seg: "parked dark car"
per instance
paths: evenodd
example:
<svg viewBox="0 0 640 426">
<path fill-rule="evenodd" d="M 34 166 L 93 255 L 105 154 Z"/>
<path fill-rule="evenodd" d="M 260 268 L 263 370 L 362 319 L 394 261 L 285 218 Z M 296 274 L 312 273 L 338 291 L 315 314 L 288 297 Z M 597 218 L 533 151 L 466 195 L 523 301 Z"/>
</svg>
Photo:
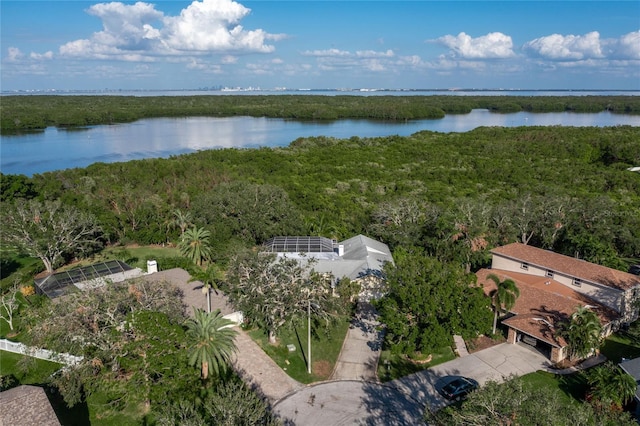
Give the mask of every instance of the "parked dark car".
<svg viewBox="0 0 640 426">
<path fill-rule="evenodd" d="M 477 389 L 479 385 L 477 381 L 473 379 L 460 376 L 458 376 L 449 381 L 445 384 L 437 389 L 440 394 L 444 397 L 450 400 L 459 400 L 467 396 L 471 392 Z"/>
</svg>

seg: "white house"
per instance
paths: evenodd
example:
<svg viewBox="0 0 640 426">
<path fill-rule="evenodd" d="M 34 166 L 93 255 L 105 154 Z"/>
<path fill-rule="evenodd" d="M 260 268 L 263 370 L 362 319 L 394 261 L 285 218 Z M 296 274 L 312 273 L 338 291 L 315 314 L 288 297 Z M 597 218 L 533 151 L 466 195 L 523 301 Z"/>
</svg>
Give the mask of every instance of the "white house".
<svg viewBox="0 0 640 426">
<path fill-rule="evenodd" d="M 314 259 L 313 269 L 317 272 L 330 274 L 337 280 L 346 277 L 361 284 L 361 299 L 368 300 L 378 298 L 382 295 L 382 272 L 385 262 L 393 263 L 393 258 L 389 248 L 386 244 L 362 235 L 358 235 L 341 242 L 337 242 L 328 238 L 316 236 L 284 236 L 271 238 L 264 245 L 264 251 L 287 257 L 301 260 Z"/>
</svg>

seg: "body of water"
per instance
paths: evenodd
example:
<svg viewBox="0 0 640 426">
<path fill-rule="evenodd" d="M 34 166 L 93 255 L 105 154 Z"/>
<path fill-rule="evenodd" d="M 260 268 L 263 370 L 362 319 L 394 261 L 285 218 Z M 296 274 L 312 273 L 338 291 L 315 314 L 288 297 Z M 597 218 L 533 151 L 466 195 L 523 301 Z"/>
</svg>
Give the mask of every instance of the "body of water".
<svg viewBox="0 0 640 426">
<path fill-rule="evenodd" d="M 28 176 L 49 171 L 87 166 L 96 162 L 116 162 L 137 159 L 166 157 L 208 149 L 233 148 L 272 147 L 286 146 L 299 137 L 324 136 L 339 138 L 399 135 L 406 136 L 422 130 L 442 132 L 465 132 L 481 126 L 501 126 L 506 127 L 529 126 L 592 126 L 601 127 L 623 125 L 640 126 L 640 116 L 613 114 L 608 112 L 592 113 L 536 113 L 521 112 L 510 114 L 498 114 L 483 110 L 475 110 L 468 114 L 460 115 L 448 115 L 438 120 L 419 120 L 399 123 L 362 120 L 342 120 L 330 122 L 305 122 L 277 119 L 246 117 L 213 118 L 203 117 L 147 119 L 125 124 L 93 126 L 86 128 L 69 130 L 48 128 L 43 132 L 18 135 L 0 135 L 0 172 L 7 174 L 24 174 Z"/>
</svg>

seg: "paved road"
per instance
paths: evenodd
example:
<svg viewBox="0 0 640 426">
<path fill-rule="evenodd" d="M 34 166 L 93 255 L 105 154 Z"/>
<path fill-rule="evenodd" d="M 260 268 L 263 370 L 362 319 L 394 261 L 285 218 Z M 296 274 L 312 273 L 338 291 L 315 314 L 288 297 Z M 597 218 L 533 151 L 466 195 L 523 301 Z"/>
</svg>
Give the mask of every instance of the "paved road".
<svg viewBox="0 0 640 426">
<path fill-rule="evenodd" d="M 277 402 L 273 410 L 280 416 L 302 426 L 328 424 L 334 425 L 389 424 L 422 424 L 422 413 L 427 406 L 435 410 L 444 407 L 448 402 L 437 393 L 434 386 L 440 380 L 444 380 L 451 375 L 464 375 L 475 379 L 482 384 L 489 380 L 501 381 L 511 375 L 523 375 L 548 367 L 549 361 L 539 353 L 519 345 L 502 344 L 451 361 L 421 372 L 383 384 L 360 381 L 338 382 L 331 382 L 305 388 Z"/>
</svg>

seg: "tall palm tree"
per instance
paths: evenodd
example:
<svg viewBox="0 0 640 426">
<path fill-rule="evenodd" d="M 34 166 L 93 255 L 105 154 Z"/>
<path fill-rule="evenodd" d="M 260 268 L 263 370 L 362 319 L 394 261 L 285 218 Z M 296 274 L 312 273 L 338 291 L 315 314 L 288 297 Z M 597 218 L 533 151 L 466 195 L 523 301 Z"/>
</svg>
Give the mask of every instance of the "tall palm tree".
<svg viewBox="0 0 640 426">
<path fill-rule="evenodd" d="M 194 227 L 185 231 L 178 244 L 178 247 L 182 255 L 190 259 L 199 266 L 201 266 L 203 261 L 209 257 L 211 253 L 211 248 L 209 245 L 210 232 L 203 228 L 198 228 L 194 226 Z"/>
<path fill-rule="evenodd" d="M 512 279 L 507 278 L 501 281 L 497 275 L 493 274 L 490 274 L 486 277 L 490 279 L 496 284 L 496 289 L 491 292 L 490 296 L 493 302 L 494 308 L 493 335 L 496 333 L 498 316 L 500 312 L 511 309 L 515 304 L 516 301 L 520 294 L 518 287 Z"/>
<path fill-rule="evenodd" d="M 583 358 L 589 355 L 593 350 L 598 348 L 602 340 L 602 327 L 599 319 L 595 312 L 585 306 L 581 306 L 572 314 L 569 320 L 559 324 L 558 334 L 567 340 L 571 359 Z"/>
<path fill-rule="evenodd" d="M 225 371 L 231 360 L 232 355 L 237 350 L 234 339 L 237 332 L 228 326 L 234 324 L 230 320 L 223 318 L 219 310 L 212 313 L 207 313 L 200 309 L 194 309 L 194 318 L 187 321 L 187 334 L 192 342 L 189 352 L 189 365 L 194 366 L 200 365 L 201 371 L 201 376 L 203 380 L 207 379 L 211 370 L 217 375 Z"/>
<path fill-rule="evenodd" d="M 217 292 L 219 288 L 218 284 L 224 277 L 223 271 L 215 264 L 210 264 L 205 270 L 198 268 L 198 270 L 192 273 L 192 279 L 189 281 L 201 281 L 203 284 L 202 291 L 206 296 L 207 308 L 207 312 L 211 312 L 211 301 L 210 297 L 211 289 L 213 289 Z"/>
</svg>

